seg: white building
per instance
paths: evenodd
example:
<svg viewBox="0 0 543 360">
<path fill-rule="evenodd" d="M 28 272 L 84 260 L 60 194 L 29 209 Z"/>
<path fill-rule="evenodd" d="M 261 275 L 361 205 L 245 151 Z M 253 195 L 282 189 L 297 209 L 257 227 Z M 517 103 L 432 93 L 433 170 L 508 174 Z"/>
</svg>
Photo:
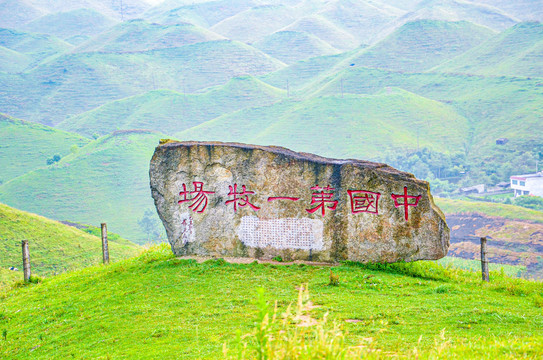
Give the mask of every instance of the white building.
<svg viewBox="0 0 543 360">
<path fill-rule="evenodd" d="M 515 197 L 523 195 L 543 196 L 543 171 L 535 174 L 517 175 L 510 177 L 511 183 L 511 187 L 514 191 L 514 195 Z"/>
</svg>

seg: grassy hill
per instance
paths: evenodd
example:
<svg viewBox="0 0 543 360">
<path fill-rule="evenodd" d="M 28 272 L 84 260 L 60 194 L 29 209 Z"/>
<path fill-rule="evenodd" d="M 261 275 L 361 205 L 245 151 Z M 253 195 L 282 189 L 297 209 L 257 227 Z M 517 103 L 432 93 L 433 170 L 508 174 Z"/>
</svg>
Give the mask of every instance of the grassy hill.
<svg viewBox="0 0 543 360">
<path fill-rule="evenodd" d="M 78 9 L 74 10 L 45 15 L 24 25 L 24 29 L 30 32 L 48 34 L 65 40 L 75 45 L 80 43 L 90 37 L 100 33 L 105 30 L 114 25 L 116 21 L 92 9 Z"/>
<path fill-rule="evenodd" d="M 10 359 L 80 357 L 142 358 L 201 358 L 210 359 L 257 358 L 258 338 L 269 340 L 259 348 L 283 344 L 282 338 L 290 339 L 290 354 L 306 339 L 309 352 L 318 349 L 309 338 L 318 331 L 326 337 L 323 343 L 336 342 L 338 348 L 358 346 L 359 358 L 379 358 L 394 356 L 410 358 L 539 358 L 543 352 L 541 283 L 509 278 L 493 272 L 490 283 L 482 283 L 478 274 L 442 267 L 432 262 L 388 265 L 369 265 L 347 264 L 335 267 L 264 264 L 228 264 L 221 260 L 212 260 L 199 264 L 192 260 L 175 259 L 166 245 L 137 257 L 105 267 L 100 266 L 58 276 L 51 279 L 4 293 L 0 307 L 4 332 L 1 354 Z M 330 270 L 339 277 L 339 286 L 330 286 Z M 281 317 L 291 302 L 293 306 L 283 326 Z M 245 357 L 237 357 L 245 342 L 247 346 Z M 275 300 L 277 309 L 277 317 L 273 317 Z M 307 327 L 295 326 L 303 321 Z M 302 285 L 309 293 L 298 290 Z M 356 358 L 352 354 L 345 359 Z"/>
<path fill-rule="evenodd" d="M 17 267 L 19 271 L 6 274 L 2 271 L 1 279 L 7 280 L 17 278 L 20 282 L 23 278 L 21 252 L 21 240 L 28 240 L 32 275 L 47 276 L 90 266 L 102 263 L 102 247 L 100 238 L 83 231 L 40 216 L 22 211 L 0 204 L 0 269 L 5 270 L 12 266 Z M 118 236 L 109 236 L 110 260 L 115 261 L 136 255 L 141 251 L 137 245 Z"/>
<path fill-rule="evenodd" d="M 28 33 L 10 29 L 0 29 L 0 46 L 4 47 L 25 55 L 32 60 L 31 65 L 35 65 L 52 56 L 64 53 L 72 49 L 73 46 L 51 35 Z M 18 60 L 15 57 L 13 61 Z"/>
<path fill-rule="evenodd" d="M 261 5 L 241 12 L 222 21 L 212 26 L 210 29 L 228 38 L 248 43 L 250 44 L 259 40 L 270 34 L 274 33 L 286 26 L 297 20 L 300 15 L 296 8 L 280 5 Z"/>
<path fill-rule="evenodd" d="M 355 36 L 346 31 L 341 29 L 322 16 L 314 14 L 307 16 L 301 18 L 284 28 L 283 31 L 295 31 L 310 34 L 324 41 L 335 48 L 343 51 L 347 51 L 355 48 L 360 45 L 359 42 Z"/>
<path fill-rule="evenodd" d="M 0 27 L 7 28 L 16 28 L 26 23 L 43 15 L 46 12 L 37 7 L 33 6 L 29 0 L 0 0 Z"/>
<path fill-rule="evenodd" d="M 0 46 L 0 71 L 11 73 L 16 73 L 22 71 L 30 65 L 33 61 L 31 57 L 12 50 L 2 46 Z"/>
<path fill-rule="evenodd" d="M 16 119 L 0 113 L 0 167 L 2 171 L 0 175 L 0 184 L 38 168 L 46 166 L 46 161 L 57 154 L 62 157 L 68 155 L 72 150 L 77 151 L 79 147 L 86 145 L 89 141 L 82 136 L 66 132 L 38 124 Z"/>
<path fill-rule="evenodd" d="M 244 75 L 259 75 L 283 68 L 284 64 L 254 48 L 241 43 L 227 40 L 221 40 L 193 44 L 175 48 L 170 48 L 132 53 L 70 53 L 45 63 L 29 72 L 15 76 L 0 73 L 0 108 L 15 116 L 50 125 L 56 125 L 72 115 L 76 115 L 95 108 L 105 103 L 153 90 L 166 88 L 176 91 L 192 92 L 212 86 L 226 83 L 233 77 Z"/>
<path fill-rule="evenodd" d="M 155 147 L 160 139 L 166 137 L 159 133 L 147 131 L 121 131 L 92 142 L 73 154 L 68 155 L 53 165 L 32 171 L 9 181 L 0 186 L 0 201 L 17 208 L 32 212 L 58 220 L 67 220 L 99 226 L 100 222 L 107 222 L 110 230 L 136 242 L 143 243 L 151 240 L 138 223 L 144 216 L 147 209 L 155 209 L 150 193 L 148 173 L 149 162 Z"/>
<path fill-rule="evenodd" d="M 315 153 L 331 157 L 373 159 L 388 149 L 397 148 L 417 148 L 417 135 L 419 139 L 419 145 L 446 152 L 452 149 L 460 147 L 467 130 L 467 120 L 446 105 L 433 101 L 399 89 L 391 89 L 369 96 L 354 95 L 317 97 L 302 101 L 288 100 L 270 106 L 243 110 L 220 117 L 188 130 L 179 133 L 175 136 L 181 139 L 237 141 L 241 142 L 283 146 L 299 151 Z M 223 129 L 230 129 L 226 134 Z"/>
<path fill-rule="evenodd" d="M 543 77 L 543 24 L 534 22 L 532 23 L 521 23 L 497 35 L 491 39 L 477 47 L 454 59 L 435 68 L 434 71 L 491 75 L 523 76 L 532 77 Z"/>
<path fill-rule="evenodd" d="M 144 0 L 125 0 L 121 1 L 101 0 L 86 0 L 82 1 L 62 0 L 25 0 L 27 1 L 35 6 L 45 10 L 50 13 L 64 12 L 84 8 L 92 9 L 107 16 L 120 20 L 124 18 L 124 20 L 136 17 L 152 6 Z"/>
<path fill-rule="evenodd" d="M 431 68 L 444 61 L 455 57 L 495 35 L 493 31 L 487 28 L 467 22 L 451 22 L 432 20 L 420 20 L 405 24 L 385 39 L 371 47 L 360 51 L 361 52 L 348 60 L 352 63 L 361 66 L 381 68 L 411 72 L 420 72 Z"/>
<path fill-rule="evenodd" d="M 227 0 L 205 1 L 191 1 L 190 4 L 186 2 L 175 0 L 165 0 L 149 10 L 144 14 L 144 18 L 165 25 L 184 23 L 190 23 L 208 28 L 223 20 L 233 16 L 254 6 L 259 2 L 251 0 Z"/>
<path fill-rule="evenodd" d="M 231 79 L 227 84 L 211 88 L 207 92 L 200 94 L 187 94 L 166 90 L 158 90 L 105 104 L 96 109 L 71 118 L 58 125 L 59 128 L 90 136 L 94 134 L 105 135 L 120 129 L 132 129 L 136 128 L 157 130 L 167 134 L 172 134 L 192 127 L 226 113 L 232 112 L 243 108 L 260 106 L 272 103 L 285 96 L 284 92 L 252 77 L 248 76 Z"/>
<path fill-rule="evenodd" d="M 143 20 L 139 19 L 121 23 L 109 30 L 93 38 L 75 49 L 76 52 L 91 52 L 95 51 L 104 52 L 118 52 L 116 53 L 144 51 L 166 48 L 173 48 L 195 43 L 223 39 L 221 36 L 203 28 L 190 24 L 181 24 L 165 26 L 154 23 L 149 23 Z"/>
<path fill-rule="evenodd" d="M 312 35 L 305 33 L 293 31 L 280 31 L 273 34 L 269 35 L 252 45 L 273 57 L 287 64 L 291 64 L 311 57 L 336 54 L 340 51 L 320 39 Z"/>
<path fill-rule="evenodd" d="M 515 17 L 520 19 L 524 21 L 543 21 L 543 3 L 539 2 L 535 2 L 530 0 L 519 0 L 515 1 L 501 0 L 478 0 L 478 2 L 487 4 L 501 9 Z"/>
</svg>

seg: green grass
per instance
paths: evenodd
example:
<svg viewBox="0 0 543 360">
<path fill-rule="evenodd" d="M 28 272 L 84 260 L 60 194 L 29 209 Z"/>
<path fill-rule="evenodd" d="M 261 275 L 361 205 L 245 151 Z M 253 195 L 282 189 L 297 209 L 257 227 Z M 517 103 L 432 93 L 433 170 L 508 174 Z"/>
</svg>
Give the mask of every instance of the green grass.
<svg viewBox="0 0 543 360">
<path fill-rule="evenodd" d="M 361 66 L 405 71 L 410 72 L 419 72 L 427 70 L 439 64 L 445 60 L 451 59 L 490 38 L 497 33 L 485 27 L 476 25 L 465 21 L 457 22 L 452 22 L 433 20 L 418 20 L 405 24 L 383 40 L 371 47 L 362 50 L 350 59 L 349 62 Z"/>
<path fill-rule="evenodd" d="M 143 218 L 145 210 L 150 209 L 154 211 L 154 204 L 151 197 L 148 173 L 149 163 L 155 147 L 164 135 L 156 132 L 142 131 L 124 131 L 100 138 L 80 149 L 77 153 L 64 157 L 56 164 L 32 171 L 5 183 L 0 188 L 0 201 L 17 208 L 32 212 L 58 220 L 68 220 L 97 226 L 102 222 L 107 222 L 110 230 L 138 243 L 143 243 L 148 240 L 138 224 L 139 220 Z"/>
<path fill-rule="evenodd" d="M 0 204 L 0 269 L 0 286 L 15 280 L 22 280 L 23 274 L 21 240 L 28 240 L 30 254 L 32 275 L 47 276 L 71 270 L 79 269 L 100 263 L 102 259 L 102 249 L 101 240 L 98 236 L 92 235 L 80 230 L 37 215 L 22 211 Z M 113 233 L 109 239 L 110 259 L 115 261 L 136 255 L 140 252 L 140 248 L 133 243 L 121 238 Z M 12 265 L 20 270 L 16 272 L 7 270 Z"/>
<path fill-rule="evenodd" d="M 543 26 L 541 23 L 534 22 L 530 23 L 520 23 L 487 41 L 480 46 L 472 49 L 464 54 L 445 63 L 435 68 L 434 71 L 494 75 L 538 77 L 543 77 Z"/>
<path fill-rule="evenodd" d="M 270 310 L 276 300 L 279 315 L 287 309 L 288 304 L 297 301 L 300 285 L 307 283 L 313 304 L 318 306 L 309 313 L 319 320 L 328 312 L 329 323 L 337 322 L 347 333 L 345 340 L 347 346 L 363 344 L 380 351 L 374 357 L 404 356 L 412 358 L 461 358 L 538 358 L 542 355 L 543 319 L 541 311 L 543 284 L 491 273 L 492 283 L 482 283 L 477 274 L 442 267 L 432 262 L 385 265 L 363 265 L 351 263 L 331 268 L 339 278 L 339 286 L 328 286 L 330 268 L 298 265 L 287 266 L 264 264 L 235 265 L 216 259 L 198 265 L 192 260 L 176 260 L 165 244 L 136 258 L 116 263 L 108 267 L 100 266 L 62 275 L 4 293 L 0 305 L 0 329 L 6 329 L 6 339 L 0 339 L 0 353 L 9 359 L 84 358 L 195 358 L 223 359 L 223 343 L 234 352 L 237 348 L 236 334 L 254 334 L 261 323 L 266 306 L 256 300 L 259 288 L 264 288 L 264 299 Z M 244 338 L 250 347 L 256 344 L 254 336 Z"/>
<path fill-rule="evenodd" d="M 227 84 L 210 88 L 205 93 L 197 94 L 188 94 L 167 90 L 158 90 L 107 103 L 93 110 L 68 119 L 58 125 L 59 128 L 90 136 L 94 134 L 105 135 L 120 129 L 160 129 L 163 133 L 172 134 L 196 126 L 203 122 L 210 120 L 223 114 L 250 107 L 256 107 L 266 105 L 285 97 L 284 91 L 273 87 L 251 76 L 232 78 Z"/>
<path fill-rule="evenodd" d="M 467 131 L 467 120 L 446 105 L 433 101 L 399 89 L 390 89 L 374 95 L 325 96 L 304 101 L 287 100 L 265 107 L 247 109 L 217 118 L 185 131 L 176 134 L 176 138 L 183 139 L 234 141 L 267 145 L 281 145 L 295 150 L 319 154 L 323 156 L 345 158 L 375 159 L 387 149 L 416 149 L 418 137 L 420 146 L 444 152 L 460 147 Z"/>
<path fill-rule="evenodd" d="M 79 135 L 62 131 L 39 124 L 29 122 L 13 118 L 0 113 L 0 168 L 2 169 L 0 175 L 0 185 L 12 179 L 35 169 L 46 166 L 47 159 L 52 158 L 56 153 L 63 157 L 70 154 L 72 147 L 78 147 L 74 151 L 87 144 L 89 140 Z"/>
<path fill-rule="evenodd" d="M 445 267 L 450 266 L 454 268 L 472 271 L 481 273 L 481 262 L 477 260 L 466 259 L 455 257 L 448 256 L 439 260 L 438 259 L 438 264 Z M 508 276 L 513 277 L 522 277 L 526 272 L 526 266 L 514 265 L 501 264 L 495 263 L 489 263 L 489 271 L 502 272 Z"/>
<path fill-rule="evenodd" d="M 329 55 L 339 53 L 339 51 L 320 39 L 312 35 L 305 33 L 293 31 L 278 31 L 253 44 L 253 46 L 259 49 L 273 57 L 287 64 L 292 64 L 302 60 L 317 56 Z"/>
<path fill-rule="evenodd" d="M 539 223 L 543 223 L 543 212 L 513 205 L 494 203 L 480 201 L 478 202 L 462 200 L 439 198 L 434 198 L 436 203 L 445 214 L 470 213 L 479 213 L 491 216 L 497 216 L 508 219 L 519 220 L 526 220 Z"/>
<path fill-rule="evenodd" d="M 86 39 L 102 32 L 116 23 L 116 21 L 92 9 L 76 9 L 74 10 L 48 14 L 24 25 L 24 29 L 31 32 L 53 35 L 66 41 L 72 43 L 71 40 L 78 39 L 77 43 L 83 39 Z"/>
</svg>

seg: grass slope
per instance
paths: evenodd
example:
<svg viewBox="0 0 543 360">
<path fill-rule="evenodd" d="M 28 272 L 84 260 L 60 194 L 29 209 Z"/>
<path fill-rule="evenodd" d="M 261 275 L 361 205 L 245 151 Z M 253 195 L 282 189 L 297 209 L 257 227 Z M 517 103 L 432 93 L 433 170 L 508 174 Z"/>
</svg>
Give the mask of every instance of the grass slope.
<svg viewBox="0 0 543 360">
<path fill-rule="evenodd" d="M 454 59 L 435 68 L 434 71 L 490 75 L 497 75 L 537 77 L 543 77 L 543 24 L 534 22 L 532 23 L 521 23 L 499 34 L 477 47 Z"/>
<path fill-rule="evenodd" d="M 335 54 L 339 53 L 339 51 L 320 39 L 312 35 L 305 33 L 293 31 L 280 31 L 267 36 L 261 40 L 252 45 L 273 57 L 287 64 L 291 64 L 311 57 Z"/>
<path fill-rule="evenodd" d="M 249 351 L 253 350 L 256 329 L 277 299 L 278 319 L 290 303 L 296 303 L 299 285 L 307 282 L 313 306 L 310 315 L 321 319 L 327 312 L 329 319 L 348 331 L 346 345 L 361 345 L 374 351 L 368 358 L 381 358 L 393 356 L 413 358 L 539 358 L 543 352 L 541 301 L 542 284 L 504 277 L 498 273 L 491 273 L 491 283 L 482 283 L 478 274 L 441 267 L 431 262 L 388 265 L 342 265 L 331 268 L 299 265 L 281 266 L 270 264 L 228 264 L 220 260 L 211 260 L 202 264 L 173 258 L 169 249 L 165 246 L 150 251 L 137 258 L 120 262 L 107 267 L 100 266 L 58 276 L 40 283 L 13 290 L 2 295 L 0 309 L 5 337 L 0 350 L 4 357 L 12 359 L 41 359 L 74 357 L 89 358 L 187 358 L 224 359 L 223 344 L 230 350 L 229 355 L 236 359 L 238 336 L 253 333 L 240 342 L 249 342 Z M 328 286 L 331 269 L 339 278 L 339 286 Z M 256 301 L 259 287 L 265 289 L 260 301 Z"/>
<path fill-rule="evenodd" d="M 51 158 L 56 154 L 63 156 L 70 154 L 70 151 L 73 146 L 82 147 L 90 141 L 79 135 L 74 134 L 51 128 L 43 125 L 16 119 L 0 113 L 0 167 L 2 171 L 0 175 L 0 184 L 40 167 L 45 167 L 47 159 Z"/>
<path fill-rule="evenodd" d="M 195 43 L 222 39 L 221 36 L 203 28 L 190 24 L 182 24 L 166 26 L 154 23 L 149 23 L 143 20 L 139 19 L 125 22 L 119 24 L 107 31 L 93 38 L 75 49 L 76 52 L 91 52 L 95 51 L 104 52 L 115 52 L 120 53 L 128 51 L 132 52 L 143 51 L 166 48 L 172 48 Z"/>
<path fill-rule="evenodd" d="M 9 28 L 16 28 L 26 23 L 43 15 L 45 12 L 40 8 L 33 6 L 29 0 L 0 0 L 0 27 Z"/>
<path fill-rule="evenodd" d="M 65 0 L 26 0 L 35 6 L 45 10 L 51 13 L 65 12 L 82 8 L 92 9 L 102 14 L 119 20 L 123 19 L 124 20 L 136 17 L 138 16 L 151 7 L 151 6 L 146 0 L 125 0 L 121 1 L 101 0 L 86 0 L 82 2 L 81 1 Z"/>
<path fill-rule="evenodd" d="M 77 9 L 70 11 L 62 12 L 45 15 L 24 25 L 24 29 L 30 32 L 47 34 L 52 35 L 65 40 L 75 45 L 85 39 L 100 33 L 105 30 L 114 25 L 116 21 L 92 9 Z"/>
<path fill-rule="evenodd" d="M 341 29 L 322 16 L 314 14 L 299 19 L 281 30 L 286 31 L 291 31 L 304 32 L 312 35 L 324 41 L 335 48 L 343 51 L 347 51 L 355 48 L 360 45 L 355 36 L 346 31 Z"/>
<path fill-rule="evenodd" d="M 248 0 L 230 0 L 202 1 L 192 2 L 189 4 L 175 0 L 165 0 L 149 10 L 144 15 L 145 19 L 165 25 L 169 25 L 183 23 L 190 23 L 208 28 L 223 20 L 233 16 L 254 6 L 259 2 Z"/>
<path fill-rule="evenodd" d="M 178 133 L 175 137 L 183 139 L 235 141 L 268 145 L 280 145 L 299 151 L 309 152 L 331 157 L 348 158 L 352 157 L 370 159 L 375 158 L 386 149 L 417 148 L 417 133 L 419 138 L 419 145 L 445 152 L 451 151 L 460 146 L 467 133 L 467 120 L 447 106 L 399 89 L 390 89 L 371 96 L 359 96 L 355 95 L 319 97 L 301 101 L 286 101 L 269 106 L 244 110 L 220 117 L 183 132 Z M 226 134 L 223 129 L 230 129 Z"/>
<path fill-rule="evenodd" d="M 200 94 L 187 94 L 166 90 L 158 90 L 128 98 L 108 103 L 98 108 L 67 120 L 56 127 L 90 136 L 95 133 L 105 135 L 119 129 L 150 129 L 160 131 L 167 134 L 172 134 L 192 127 L 226 113 L 232 112 L 243 108 L 260 106 L 272 103 L 285 96 L 284 92 L 250 76 L 233 78 L 227 84 L 211 88 L 207 92 Z"/>
<path fill-rule="evenodd" d="M 6 47 L 0 46 L 0 71 L 11 73 L 16 73 L 22 71 L 30 65 L 33 61 L 31 57 L 12 50 Z"/>
<path fill-rule="evenodd" d="M 21 240 L 28 240 L 31 263 L 31 270 L 33 275 L 46 276 L 99 264 L 102 260 L 102 248 L 101 239 L 76 228 L 68 226 L 46 218 L 19 210 L 0 204 L 0 267 L 5 270 L 12 266 L 18 267 L 18 280 L 22 280 Z M 136 255 L 140 252 L 140 248 L 135 244 L 116 236 L 109 236 L 110 259 L 115 261 Z"/>
<path fill-rule="evenodd" d="M 149 188 L 148 168 L 150 159 L 159 139 L 166 136 L 159 133 L 144 131 L 123 131 L 99 139 L 82 148 L 76 153 L 65 157 L 59 162 L 51 166 L 35 170 L 5 183 L 0 188 L 0 201 L 17 208 L 32 212 L 58 220 L 67 220 L 96 225 L 106 221 L 110 230 L 136 242 L 143 243 L 149 240 L 138 224 L 139 220 L 143 218 L 145 210 L 154 208 Z"/>
<path fill-rule="evenodd" d="M 228 38 L 248 43 L 250 44 L 264 38 L 266 36 L 276 32 L 297 20 L 301 14 L 294 8 L 282 5 L 261 5 L 241 12 L 222 21 L 212 26 L 211 30 Z"/>
<path fill-rule="evenodd" d="M 50 35 L 30 33 L 11 29 L 0 29 L 0 46 L 4 47 L 25 55 L 32 59 L 32 65 L 35 65 L 52 56 L 64 53 L 72 49 L 73 46 L 55 37 Z"/>
<path fill-rule="evenodd" d="M 69 116 L 79 114 L 109 102 L 153 90 L 165 88 L 182 92 L 192 92 L 209 87 L 226 83 L 233 77 L 243 75 L 260 75 L 282 68 L 284 64 L 254 48 L 242 43 L 226 40 L 193 44 L 175 48 L 171 48 L 132 53 L 72 53 L 61 56 L 40 66 L 29 72 L 15 76 L 0 73 L 0 108 L 15 116 L 50 125 L 57 125 Z"/>
<path fill-rule="evenodd" d="M 397 70 L 411 72 L 420 72 L 431 68 L 444 61 L 455 57 L 486 40 L 496 33 L 491 30 L 481 26 L 466 22 L 451 22 L 432 20 L 418 20 L 404 25 L 389 36 L 372 47 L 363 50 L 348 61 L 361 66 Z"/>
</svg>

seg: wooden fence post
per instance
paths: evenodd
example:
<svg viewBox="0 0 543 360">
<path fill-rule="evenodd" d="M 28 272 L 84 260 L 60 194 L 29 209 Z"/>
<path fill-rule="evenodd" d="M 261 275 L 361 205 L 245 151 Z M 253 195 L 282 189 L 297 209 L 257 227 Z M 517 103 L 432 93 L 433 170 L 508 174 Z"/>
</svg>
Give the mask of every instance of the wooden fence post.
<svg viewBox="0 0 543 360">
<path fill-rule="evenodd" d="M 102 243 L 103 259 L 103 263 L 106 265 L 110 264 L 109 263 L 109 251 L 108 246 L 107 231 L 107 227 L 106 223 L 101 223 L 101 233 Z"/>
<path fill-rule="evenodd" d="M 29 251 L 28 240 L 22 240 L 22 251 L 23 263 L 24 281 L 29 283 L 31 275 L 30 258 Z"/>
<path fill-rule="evenodd" d="M 481 237 L 481 258 L 482 276 L 482 280 L 485 281 L 489 282 L 489 270 L 487 256 L 487 238 L 485 237 Z"/>
</svg>

